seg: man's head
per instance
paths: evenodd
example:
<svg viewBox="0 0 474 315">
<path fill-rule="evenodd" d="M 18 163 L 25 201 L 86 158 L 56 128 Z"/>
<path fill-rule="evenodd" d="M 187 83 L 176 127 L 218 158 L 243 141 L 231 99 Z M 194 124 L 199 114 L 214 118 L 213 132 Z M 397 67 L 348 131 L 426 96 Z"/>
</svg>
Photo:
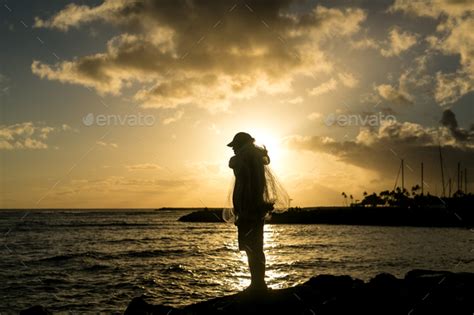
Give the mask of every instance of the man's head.
<svg viewBox="0 0 474 315">
<path fill-rule="evenodd" d="M 248 143 L 252 143 L 256 140 L 249 134 L 244 132 L 238 132 L 234 137 L 232 141 L 228 144 L 226 145 L 233 148 L 234 152 L 237 151 L 246 144 Z"/>
</svg>

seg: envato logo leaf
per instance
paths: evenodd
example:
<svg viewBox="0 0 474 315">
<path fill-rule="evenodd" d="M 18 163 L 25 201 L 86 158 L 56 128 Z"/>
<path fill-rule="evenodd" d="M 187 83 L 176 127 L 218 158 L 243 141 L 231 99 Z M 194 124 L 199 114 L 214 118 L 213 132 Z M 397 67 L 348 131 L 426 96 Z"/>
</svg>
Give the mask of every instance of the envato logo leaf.
<svg viewBox="0 0 474 315">
<path fill-rule="evenodd" d="M 86 126 L 91 126 L 94 122 L 94 117 L 93 113 L 88 113 L 87 115 L 82 118 L 83 124 Z"/>
</svg>

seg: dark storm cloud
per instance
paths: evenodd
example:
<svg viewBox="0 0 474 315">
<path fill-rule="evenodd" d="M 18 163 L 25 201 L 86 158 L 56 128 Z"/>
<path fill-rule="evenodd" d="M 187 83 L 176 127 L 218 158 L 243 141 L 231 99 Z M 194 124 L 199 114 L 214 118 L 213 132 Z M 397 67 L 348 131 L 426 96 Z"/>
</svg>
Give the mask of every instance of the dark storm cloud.
<svg viewBox="0 0 474 315">
<path fill-rule="evenodd" d="M 467 130 L 461 129 L 458 127 L 458 123 L 454 113 L 450 110 L 449 109 L 444 111 L 440 122 L 443 126 L 444 126 L 450 129 L 452 135 L 459 141 L 465 141 L 474 136 L 472 132 Z"/>
<path fill-rule="evenodd" d="M 442 115 L 440 122 L 443 126 L 450 128 L 452 130 L 454 130 L 458 128 L 458 124 L 454 113 L 450 110 L 445 110 Z"/>
</svg>

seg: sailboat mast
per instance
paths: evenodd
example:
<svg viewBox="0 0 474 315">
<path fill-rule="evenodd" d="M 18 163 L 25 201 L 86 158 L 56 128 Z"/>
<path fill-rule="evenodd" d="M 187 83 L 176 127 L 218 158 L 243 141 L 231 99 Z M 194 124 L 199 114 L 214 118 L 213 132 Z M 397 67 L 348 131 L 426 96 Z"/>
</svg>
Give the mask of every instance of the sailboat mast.
<svg viewBox="0 0 474 315">
<path fill-rule="evenodd" d="M 404 161 L 402 158 L 401 163 L 401 167 L 402 183 L 402 194 L 404 191 L 404 186 L 405 188 L 404 183 Z"/>
<path fill-rule="evenodd" d="M 425 194 L 424 193 L 424 175 L 423 162 L 421 162 L 421 195 Z"/>
<path fill-rule="evenodd" d="M 441 172 L 442 190 L 442 196 L 445 197 L 445 193 L 444 176 L 443 160 L 442 157 L 441 146 L 439 143 L 439 150 L 440 164 Z"/>
</svg>

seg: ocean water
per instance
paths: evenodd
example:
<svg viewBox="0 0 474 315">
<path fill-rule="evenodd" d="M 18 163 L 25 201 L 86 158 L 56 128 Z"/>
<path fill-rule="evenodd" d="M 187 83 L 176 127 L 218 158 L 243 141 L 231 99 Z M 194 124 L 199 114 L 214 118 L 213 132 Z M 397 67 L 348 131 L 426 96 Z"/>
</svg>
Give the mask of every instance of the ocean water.
<svg viewBox="0 0 474 315">
<path fill-rule="evenodd" d="M 13 313 L 39 303 L 53 311 L 80 313 L 122 313 L 132 298 L 146 293 L 154 303 L 180 306 L 237 292 L 250 284 L 245 254 L 237 250 L 236 229 L 232 224 L 198 223 L 177 222 L 178 218 L 188 212 L 174 210 L 84 211 L 33 211 L 24 217 L 26 211 L 0 212 L 0 233 L 2 240 L 0 267 L 0 314 Z M 474 272 L 473 231 L 457 228 L 384 227 L 329 225 L 265 225 L 265 249 L 267 257 L 267 283 L 274 288 L 282 288 L 301 283 L 318 274 L 346 274 L 366 280 L 381 272 L 389 272 L 400 277 L 413 268 Z"/>
</svg>

